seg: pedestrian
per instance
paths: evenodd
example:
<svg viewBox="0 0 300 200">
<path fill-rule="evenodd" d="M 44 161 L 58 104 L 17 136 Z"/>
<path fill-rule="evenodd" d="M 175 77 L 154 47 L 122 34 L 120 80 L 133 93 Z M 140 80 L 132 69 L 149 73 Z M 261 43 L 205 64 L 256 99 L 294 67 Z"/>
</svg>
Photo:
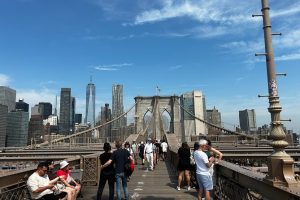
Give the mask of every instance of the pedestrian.
<svg viewBox="0 0 300 200">
<path fill-rule="evenodd" d="M 180 190 L 181 188 L 181 183 L 183 179 L 183 175 L 184 176 L 187 183 L 187 189 L 189 192 L 190 188 L 190 172 L 191 168 L 190 159 L 191 154 L 190 149 L 187 143 L 188 142 L 183 142 L 181 147 L 178 150 L 178 159 L 179 157 L 177 169 L 178 171 L 178 183 L 177 190 Z"/>
<path fill-rule="evenodd" d="M 213 188 L 213 183 L 211 174 L 209 173 L 209 169 L 212 165 L 214 161 L 214 157 L 210 157 L 209 160 L 205 152 L 206 150 L 207 152 L 207 141 L 203 139 L 202 138 L 199 142 L 200 147 L 199 149 L 195 151 L 194 156 L 195 161 L 197 169 L 196 168 L 196 173 L 197 181 L 199 185 L 198 196 L 198 198 L 201 197 L 203 192 L 205 193 L 205 198 L 206 200 L 210 200 L 210 192 Z"/>
<path fill-rule="evenodd" d="M 114 198 L 114 188 L 115 174 L 115 170 L 113 164 L 114 163 L 112 163 L 102 170 L 101 171 L 98 189 L 97 194 L 97 200 L 101 200 L 104 187 L 105 187 L 106 181 L 108 182 L 109 188 L 109 200 L 113 200 Z M 112 154 L 111 151 L 111 145 L 108 143 L 104 143 L 103 150 L 104 148 L 104 153 L 101 154 L 99 158 L 100 158 L 100 161 L 101 165 L 104 165 L 110 158 Z"/>
<path fill-rule="evenodd" d="M 122 149 L 122 142 L 119 140 L 117 140 L 115 144 L 117 149 L 117 150 L 113 152 L 110 158 L 105 164 L 101 166 L 101 170 L 102 170 L 108 166 L 113 162 L 115 165 L 115 172 L 116 184 L 117 200 L 121 200 L 121 183 L 123 188 L 123 189 L 125 197 L 125 200 L 129 200 L 129 197 L 127 185 L 127 177 L 125 173 L 124 174 L 125 165 L 129 162 L 133 160 L 132 156 L 130 156 L 130 154 L 126 149 Z"/>
<path fill-rule="evenodd" d="M 166 160 L 167 155 L 167 151 L 168 145 L 164 139 L 161 144 L 162 152 L 163 160 Z"/>
<path fill-rule="evenodd" d="M 145 146 L 144 150 L 144 154 L 146 158 L 147 162 L 148 166 L 147 164 L 147 169 L 153 171 L 153 145 L 151 141 L 151 138 L 148 138 L 147 140 L 147 144 Z"/>
<path fill-rule="evenodd" d="M 144 161 L 145 157 L 144 154 L 144 150 L 145 146 L 143 141 L 141 141 L 139 147 L 138 146 L 139 156 L 140 157 L 142 162 L 141 161 L 141 165 L 144 165 Z"/>
<path fill-rule="evenodd" d="M 138 146 L 135 140 L 134 139 L 131 145 L 131 146 L 133 153 L 134 157 L 133 155 L 134 159 L 134 162 L 137 163 L 138 150 Z"/>
<path fill-rule="evenodd" d="M 210 140 L 209 139 L 205 139 L 207 140 L 207 150 L 205 152 L 208 157 L 209 160 L 210 157 L 214 157 L 215 159 L 215 164 L 218 158 L 219 161 L 220 160 L 222 159 L 223 154 L 218 150 L 212 147 L 212 144 Z M 212 177 L 214 173 L 214 163 L 209 169 L 209 171 L 211 175 Z"/>
</svg>

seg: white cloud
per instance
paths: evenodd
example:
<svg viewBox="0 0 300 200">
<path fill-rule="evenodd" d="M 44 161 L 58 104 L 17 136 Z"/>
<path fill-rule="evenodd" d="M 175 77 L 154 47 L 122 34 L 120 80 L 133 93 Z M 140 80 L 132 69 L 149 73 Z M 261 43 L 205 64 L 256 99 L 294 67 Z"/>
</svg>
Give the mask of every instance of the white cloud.
<svg viewBox="0 0 300 200">
<path fill-rule="evenodd" d="M 278 17 L 287 16 L 295 14 L 300 13 L 300 3 L 298 2 L 296 3 L 284 8 L 284 9 L 271 11 L 270 14 L 271 17 Z"/>
<path fill-rule="evenodd" d="M 240 14 L 246 12 L 238 12 L 241 8 L 241 6 L 245 7 L 245 2 L 239 4 L 238 1 L 234 1 L 238 4 L 235 4 L 235 9 L 228 10 L 225 8 L 233 6 L 234 2 L 222 1 L 211 1 L 199 0 L 201 1 L 188 0 L 180 1 L 170 0 L 165 3 L 161 9 L 153 9 L 145 11 L 140 14 L 136 16 L 134 24 L 137 25 L 147 23 L 162 21 L 167 20 L 172 18 L 183 17 L 188 17 L 199 22 L 218 22 L 222 24 L 242 23 L 242 22 L 254 20 L 248 16 Z"/>
<path fill-rule="evenodd" d="M 40 102 L 51 102 L 54 110 L 55 103 L 55 99 L 57 91 L 51 90 L 45 88 L 40 90 L 28 89 L 16 89 L 16 98 L 19 99 L 24 99 L 25 102 L 29 104 L 30 107 L 32 107 Z M 58 103 L 59 105 L 59 100 Z"/>
<path fill-rule="evenodd" d="M 278 57 L 275 57 L 275 60 L 280 61 L 296 60 L 300 60 L 300 53 L 291 53 L 293 54 L 288 54 L 282 55 Z"/>
<path fill-rule="evenodd" d="M 299 48 L 300 46 L 300 42 L 299 38 L 300 34 L 300 29 L 294 29 L 290 31 L 285 33 L 280 37 L 273 37 L 273 43 L 276 48 Z"/>
<path fill-rule="evenodd" d="M 0 86 L 7 86 L 8 85 L 10 81 L 10 77 L 4 74 L 0 74 Z"/>
<path fill-rule="evenodd" d="M 128 67 L 134 65 L 131 63 L 120 63 L 122 64 L 118 64 L 102 65 L 94 66 L 92 67 L 96 70 L 103 71 L 116 71 L 120 70 L 120 68 L 124 67 Z"/>
<path fill-rule="evenodd" d="M 101 71 L 116 71 L 121 70 L 116 68 L 102 67 L 94 67 L 94 69 Z"/>
<path fill-rule="evenodd" d="M 40 82 L 40 85 L 50 85 L 55 84 L 58 82 L 51 80 L 47 81 Z"/>
<path fill-rule="evenodd" d="M 175 65 L 177 66 L 173 66 L 169 67 L 169 70 L 172 71 L 179 69 L 183 67 L 182 65 Z"/>
</svg>

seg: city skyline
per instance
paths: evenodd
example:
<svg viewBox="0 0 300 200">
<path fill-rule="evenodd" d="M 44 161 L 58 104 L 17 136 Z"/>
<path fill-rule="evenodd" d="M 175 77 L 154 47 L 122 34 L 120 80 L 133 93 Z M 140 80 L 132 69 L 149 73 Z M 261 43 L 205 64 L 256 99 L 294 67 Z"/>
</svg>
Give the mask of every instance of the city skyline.
<svg viewBox="0 0 300 200">
<path fill-rule="evenodd" d="M 248 2 L 235 0 L 229 1 L 197 1 L 193 0 L 179 1 L 170 0 L 162 1 L 155 0 L 148 2 L 138 0 L 127 3 L 118 0 L 107 2 L 100 0 L 61 1 L 13 0 L 5 0 L 0 2 L 0 26 L 2 30 L 0 34 L 0 85 L 9 86 L 17 91 L 17 100 L 21 98 L 32 107 L 39 102 L 49 102 L 55 105 L 55 97 L 63 87 L 72 88 L 72 96 L 76 97 L 76 113 L 85 113 L 85 86 L 92 74 L 96 90 L 96 113 L 99 113 L 101 107 L 106 103 L 112 105 L 111 94 L 111 86 L 117 82 L 124 86 L 124 111 L 134 104 L 134 96 L 154 96 L 158 85 L 161 95 L 178 95 L 195 90 L 201 90 L 206 98 L 207 109 L 211 109 L 215 106 L 221 113 L 225 127 L 239 124 L 239 110 L 248 109 L 255 109 L 258 127 L 271 122 L 267 98 L 257 98 L 258 94 L 267 95 L 267 79 L 265 63 L 263 57 L 254 57 L 255 53 L 264 52 L 262 25 L 262 18 L 252 18 L 251 14 L 260 14 L 261 5 L 259 0 Z M 272 0 L 270 4 L 271 19 L 273 32 L 282 32 L 283 36 L 273 36 L 276 69 L 278 73 L 288 73 L 287 77 L 277 76 L 281 108 L 281 119 L 292 118 L 292 122 L 283 122 L 287 128 L 300 133 L 300 113 L 299 90 L 300 82 L 296 79 L 300 69 L 296 67 L 300 60 L 299 43 L 300 26 L 298 22 L 300 15 L 300 3 L 296 1 L 280 2 Z"/>
</svg>

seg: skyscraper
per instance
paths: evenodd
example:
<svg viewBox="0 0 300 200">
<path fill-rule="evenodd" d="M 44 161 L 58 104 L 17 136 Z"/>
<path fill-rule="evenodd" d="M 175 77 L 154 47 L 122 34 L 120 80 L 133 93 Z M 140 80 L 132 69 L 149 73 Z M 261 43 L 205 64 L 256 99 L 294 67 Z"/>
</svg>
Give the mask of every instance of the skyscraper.
<svg viewBox="0 0 300 200">
<path fill-rule="evenodd" d="M 217 126 L 221 127 L 221 114 L 214 106 L 214 108 L 210 110 L 209 108 L 206 112 L 207 112 L 207 121 Z"/>
<path fill-rule="evenodd" d="M 30 111 L 29 110 L 29 104 L 25 103 L 23 99 L 19 99 L 18 103 L 17 101 L 16 104 L 16 110 L 22 110 L 26 112 Z"/>
<path fill-rule="evenodd" d="M 85 124 L 89 124 L 88 123 L 93 127 L 95 126 L 95 86 L 92 82 L 92 79 L 91 82 L 87 85 L 86 90 L 86 111 L 85 120 Z"/>
<path fill-rule="evenodd" d="M 208 122 L 217 126 L 221 127 L 222 123 L 221 125 L 221 114 L 215 107 L 212 109 L 208 109 L 206 112 L 207 116 L 207 120 Z M 213 128 L 210 126 L 208 126 L 208 134 L 215 135 L 218 133 L 218 130 L 214 128 Z"/>
<path fill-rule="evenodd" d="M 254 109 L 248 110 L 250 109 L 244 109 L 246 110 L 241 110 L 239 111 L 239 115 L 240 127 L 243 131 L 248 132 L 256 131 L 257 129 L 256 123 L 256 119 L 255 110 Z"/>
<path fill-rule="evenodd" d="M 5 147 L 6 145 L 6 136 L 7 134 L 6 135 L 7 129 L 6 131 L 7 123 L 8 111 L 8 107 L 4 105 L 0 104 L 0 147 Z"/>
<path fill-rule="evenodd" d="M 59 132 L 60 134 L 69 135 L 72 128 L 72 101 L 71 92 L 71 88 L 61 88 L 60 103 L 60 109 L 59 128 Z"/>
<path fill-rule="evenodd" d="M 103 124 L 111 120 L 111 109 L 109 108 L 109 104 L 105 104 L 105 106 L 103 107 L 101 107 L 101 118 L 100 123 Z M 107 124 L 103 130 L 102 128 L 100 133 L 102 138 L 103 137 L 104 137 L 108 139 L 108 141 L 113 141 L 113 139 L 111 133 L 111 124 Z"/>
<path fill-rule="evenodd" d="M 6 146 L 9 147 L 17 147 L 26 146 L 27 144 L 28 133 L 28 129 L 29 113 L 21 110 L 16 110 L 18 111 L 13 111 L 8 113 L 7 124 L 7 141 Z"/>
<path fill-rule="evenodd" d="M 191 137 L 191 136 L 196 135 L 203 134 L 207 134 L 207 129 L 204 123 L 196 119 L 195 118 L 194 116 L 204 120 L 206 119 L 206 111 L 205 98 L 201 91 L 195 91 L 187 93 L 181 95 L 181 104 L 184 109 L 181 110 L 182 115 L 181 119 L 183 120 L 182 127 L 183 132 L 181 140 L 186 141 L 190 141 Z M 184 111 L 187 110 L 188 112 Z"/>
<path fill-rule="evenodd" d="M 82 122 L 82 114 L 76 113 L 75 116 L 75 124 L 78 123 L 76 124 L 81 124 Z"/>
<path fill-rule="evenodd" d="M 15 110 L 16 102 L 16 90 L 10 88 L 5 86 L 0 86 L 0 104 L 4 105 L 8 107 L 8 112 Z"/>
<path fill-rule="evenodd" d="M 43 119 L 47 119 L 51 114 L 52 116 L 52 104 L 48 102 L 39 102 L 39 111 Z"/>
<path fill-rule="evenodd" d="M 124 113 L 123 100 L 123 85 L 119 84 L 114 84 L 112 87 L 112 118 L 114 119 L 123 114 Z M 112 127 L 113 129 L 117 129 L 126 126 L 126 119 L 125 117 L 121 117 L 121 118 L 113 122 Z"/>
</svg>

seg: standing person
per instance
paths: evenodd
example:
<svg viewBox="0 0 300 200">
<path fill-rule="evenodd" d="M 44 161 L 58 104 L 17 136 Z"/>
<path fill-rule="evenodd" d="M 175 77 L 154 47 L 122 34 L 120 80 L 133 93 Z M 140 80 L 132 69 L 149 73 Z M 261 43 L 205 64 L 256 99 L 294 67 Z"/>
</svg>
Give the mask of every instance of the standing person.
<svg viewBox="0 0 300 200">
<path fill-rule="evenodd" d="M 155 156 L 156 154 L 155 159 L 155 164 L 157 165 L 159 160 L 160 152 L 160 144 L 157 139 L 156 141 L 155 139 L 154 147 L 155 145 Z"/>
<path fill-rule="evenodd" d="M 153 168 L 153 145 L 151 141 L 151 138 L 148 138 L 147 140 L 147 144 L 145 145 L 144 152 L 145 158 L 146 156 L 147 164 L 148 164 L 147 169 L 151 170 L 152 172 Z"/>
<path fill-rule="evenodd" d="M 115 166 L 116 188 L 117 196 L 117 200 L 121 200 L 121 181 L 123 187 L 125 198 L 127 200 L 129 200 L 129 197 L 127 185 L 127 178 L 125 173 L 124 172 L 125 164 L 129 161 L 134 159 L 130 156 L 130 154 L 126 149 L 122 149 L 122 142 L 119 140 L 117 140 L 115 144 L 117 149 L 117 150 L 113 152 L 110 158 L 105 164 L 101 166 L 101 170 L 102 170 L 108 166 L 113 162 L 114 162 Z"/>
<path fill-rule="evenodd" d="M 210 200 L 210 192 L 213 188 L 213 183 L 211 174 L 209 173 L 209 169 L 212 165 L 214 161 L 214 157 L 212 157 L 208 159 L 208 157 L 204 151 L 208 150 L 207 149 L 207 141 L 203 139 L 202 138 L 199 142 L 200 148 L 194 153 L 194 157 L 196 164 L 197 170 L 196 168 L 196 173 L 197 181 L 199 185 L 198 196 L 198 198 L 202 196 L 203 191 L 205 191 L 205 198 L 206 200 Z"/>
<path fill-rule="evenodd" d="M 137 145 L 135 140 L 134 139 L 131 145 L 134 156 L 134 162 L 137 163 L 138 149 L 138 145 Z"/>
<path fill-rule="evenodd" d="M 129 155 L 133 157 L 134 156 L 132 148 L 131 149 L 130 144 L 127 140 L 124 144 L 124 149 L 125 149 L 131 154 Z"/>
<path fill-rule="evenodd" d="M 184 176 L 187 183 L 187 189 L 189 192 L 190 188 L 190 171 L 191 167 L 190 162 L 190 158 L 191 154 L 190 149 L 187 143 L 188 142 L 183 142 L 181 147 L 178 150 L 178 157 L 179 157 L 177 169 L 178 171 L 178 183 L 177 190 L 178 190 L 182 189 L 180 188 L 183 177 Z"/>
<path fill-rule="evenodd" d="M 207 148 L 205 152 L 208 157 L 209 160 L 210 157 L 214 157 L 215 158 L 215 162 L 216 162 L 216 158 L 218 158 L 220 161 L 222 158 L 223 154 L 218 150 L 212 147 L 212 144 L 210 140 L 209 139 L 205 139 L 207 140 Z M 213 167 L 214 169 L 214 164 L 210 167 L 209 171 L 211 175 L 212 177 L 214 173 Z"/>
<path fill-rule="evenodd" d="M 167 155 L 167 151 L 168 145 L 165 141 L 164 139 L 163 142 L 161 144 L 162 152 L 163 156 L 163 160 L 166 160 Z"/>
<path fill-rule="evenodd" d="M 61 177 L 57 177 L 51 181 L 50 182 L 49 178 L 47 174 L 48 168 L 48 163 L 44 162 L 40 162 L 42 163 L 39 163 L 35 172 L 28 178 L 27 182 L 27 186 L 29 190 L 32 199 L 41 200 L 41 199 L 46 200 L 58 200 L 62 198 L 66 199 L 66 193 L 64 192 L 60 193 L 59 195 L 55 195 L 54 192 L 55 191 L 55 187 L 54 187 L 57 182 L 57 181 L 61 179 Z"/>
<path fill-rule="evenodd" d="M 139 157 L 140 157 L 142 162 L 141 165 L 144 165 L 144 158 L 145 158 L 144 154 L 144 150 L 145 146 L 143 141 L 141 141 L 139 146 L 138 149 L 139 153 Z"/>
<path fill-rule="evenodd" d="M 108 181 L 109 189 L 109 200 L 113 200 L 114 198 L 114 188 L 115 172 L 114 168 L 113 163 L 112 163 L 102 170 L 101 171 L 98 189 L 97 194 L 97 200 L 101 200 L 104 187 L 105 187 L 106 181 Z M 112 154 L 111 151 L 111 146 L 110 144 L 106 142 L 104 145 L 103 150 L 104 148 L 104 153 L 101 154 L 99 158 L 100 158 L 100 161 L 101 165 L 104 165 L 110 158 Z"/>
<path fill-rule="evenodd" d="M 124 145 L 124 149 L 125 149 L 129 152 L 131 157 L 134 158 L 134 153 L 133 152 L 132 148 L 130 147 L 130 143 L 126 141 Z M 129 173 L 127 173 L 127 181 L 129 181 L 133 171 L 134 171 L 134 161 L 133 161 L 134 159 L 131 161 L 130 162 L 130 167 L 131 169 Z"/>
</svg>

